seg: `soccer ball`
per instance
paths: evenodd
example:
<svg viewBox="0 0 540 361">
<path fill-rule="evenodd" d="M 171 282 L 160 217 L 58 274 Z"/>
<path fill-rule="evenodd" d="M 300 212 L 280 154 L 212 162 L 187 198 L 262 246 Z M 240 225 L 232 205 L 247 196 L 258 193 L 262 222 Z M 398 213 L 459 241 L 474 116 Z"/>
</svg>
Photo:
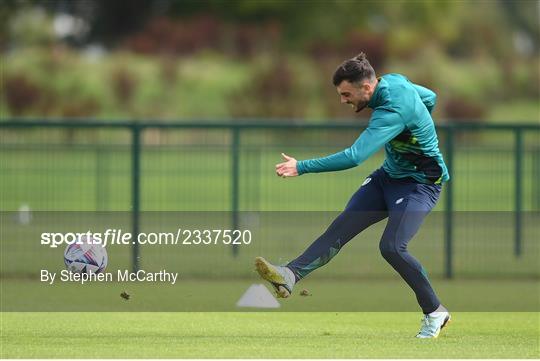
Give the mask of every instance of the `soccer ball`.
<svg viewBox="0 0 540 361">
<path fill-rule="evenodd" d="M 90 240 L 83 238 L 74 243 L 67 246 L 64 253 L 64 261 L 67 269 L 74 273 L 99 273 L 103 272 L 107 265 L 108 258 L 106 250 L 101 244 L 93 244 Z"/>
</svg>

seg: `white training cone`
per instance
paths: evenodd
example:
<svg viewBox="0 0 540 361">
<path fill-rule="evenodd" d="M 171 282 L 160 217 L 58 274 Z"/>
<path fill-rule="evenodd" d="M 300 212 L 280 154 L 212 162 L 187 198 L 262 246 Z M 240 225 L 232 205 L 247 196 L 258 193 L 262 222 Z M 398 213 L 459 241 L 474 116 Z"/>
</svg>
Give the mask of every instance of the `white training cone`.
<svg viewBox="0 0 540 361">
<path fill-rule="evenodd" d="M 235 306 L 239 307 L 268 308 L 279 308 L 280 304 L 270 292 L 263 284 L 252 284 L 247 290 L 238 301 Z"/>
<path fill-rule="evenodd" d="M 26 225 L 30 223 L 32 218 L 31 212 L 30 208 L 28 204 L 23 204 L 18 208 L 17 221 L 18 223 Z"/>
</svg>

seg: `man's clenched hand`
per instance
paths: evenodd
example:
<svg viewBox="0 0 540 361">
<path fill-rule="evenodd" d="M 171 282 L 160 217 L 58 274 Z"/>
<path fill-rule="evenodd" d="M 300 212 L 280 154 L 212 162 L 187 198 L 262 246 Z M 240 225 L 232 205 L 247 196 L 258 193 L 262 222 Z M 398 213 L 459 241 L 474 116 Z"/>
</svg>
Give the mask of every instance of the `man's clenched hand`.
<svg viewBox="0 0 540 361">
<path fill-rule="evenodd" d="M 294 158 L 287 155 L 283 153 L 281 153 L 282 156 L 285 161 L 276 165 L 276 174 L 279 176 L 284 178 L 298 176 L 297 165 L 297 160 Z"/>
</svg>

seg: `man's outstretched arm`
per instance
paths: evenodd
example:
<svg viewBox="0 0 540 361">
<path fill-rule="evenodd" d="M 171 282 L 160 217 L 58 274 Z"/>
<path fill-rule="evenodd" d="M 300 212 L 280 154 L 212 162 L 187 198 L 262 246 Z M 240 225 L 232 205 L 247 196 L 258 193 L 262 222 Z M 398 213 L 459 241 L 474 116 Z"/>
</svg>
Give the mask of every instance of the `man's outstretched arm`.
<svg viewBox="0 0 540 361">
<path fill-rule="evenodd" d="M 385 144 L 402 132 L 404 129 L 404 125 L 403 121 L 398 113 L 391 110 L 383 109 L 378 109 L 373 113 L 368 126 L 361 134 L 352 146 L 340 152 L 325 157 L 312 159 L 308 160 L 298 161 L 296 167 L 299 175 L 306 173 L 314 173 L 344 170 L 354 167 L 360 164 L 368 158 Z"/>
</svg>

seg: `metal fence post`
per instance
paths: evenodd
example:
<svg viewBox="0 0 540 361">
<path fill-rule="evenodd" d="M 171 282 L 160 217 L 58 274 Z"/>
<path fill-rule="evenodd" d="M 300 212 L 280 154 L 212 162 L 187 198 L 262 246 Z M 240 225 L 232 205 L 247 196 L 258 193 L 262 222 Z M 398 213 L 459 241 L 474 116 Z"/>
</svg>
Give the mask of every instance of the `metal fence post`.
<svg viewBox="0 0 540 361">
<path fill-rule="evenodd" d="M 140 203 L 140 161 L 141 141 L 140 137 L 141 129 L 138 124 L 134 124 L 131 126 L 132 134 L 132 234 L 133 238 L 132 259 L 132 268 L 135 273 L 139 270 L 139 247 L 137 239 L 139 233 Z"/>
<path fill-rule="evenodd" d="M 522 192 L 523 184 L 522 180 L 523 160 L 523 133 L 521 129 L 517 128 L 515 130 L 515 234 L 514 253 L 516 257 L 521 256 L 522 250 L 522 243 L 521 245 L 522 237 Z"/>
<path fill-rule="evenodd" d="M 231 195 L 232 229 L 235 230 L 239 228 L 239 164 L 240 132 L 240 128 L 236 127 L 232 127 L 232 145 L 231 152 L 232 162 L 231 164 L 232 168 L 231 191 Z M 233 243 L 232 248 L 233 256 L 237 256 L 239 250 L 237 245 Z"/>
<path fill-rule="evenodd" d="M 445 184 L 446 189 L 445 192 L 446 196 L 445 201 L 445 278 L 450 279 L 453 277 L 453 221 L 453 174 L 453 163 L 454 141 L 454 129 L 451 125 L 446 128 L 446 149 L 445 160 L 450 178 L 450 181 Z"/>
<path fill-rule="evenodd" d="M 108 154 L 102 145 L 98 145 L 96 149 L 96 191 L 96 211 L 105 211 L 107 208 L 107 200 L 108 196 L 107 191 L 108 182 L 107 178 L 107 167 L 106 163 L 108 159 Z"/>
<path fill-rule="evenodd" d="M 532 203 L 531 208 L 535 211 L 540 211 L 540 182 L 538 181 L 540 178 L 540 148 L 532 148 L 532 165 L 531 176 L 532 182 L 531 180 L 532 187 L 531 191 L 532 195 Z"/>
</svg>

